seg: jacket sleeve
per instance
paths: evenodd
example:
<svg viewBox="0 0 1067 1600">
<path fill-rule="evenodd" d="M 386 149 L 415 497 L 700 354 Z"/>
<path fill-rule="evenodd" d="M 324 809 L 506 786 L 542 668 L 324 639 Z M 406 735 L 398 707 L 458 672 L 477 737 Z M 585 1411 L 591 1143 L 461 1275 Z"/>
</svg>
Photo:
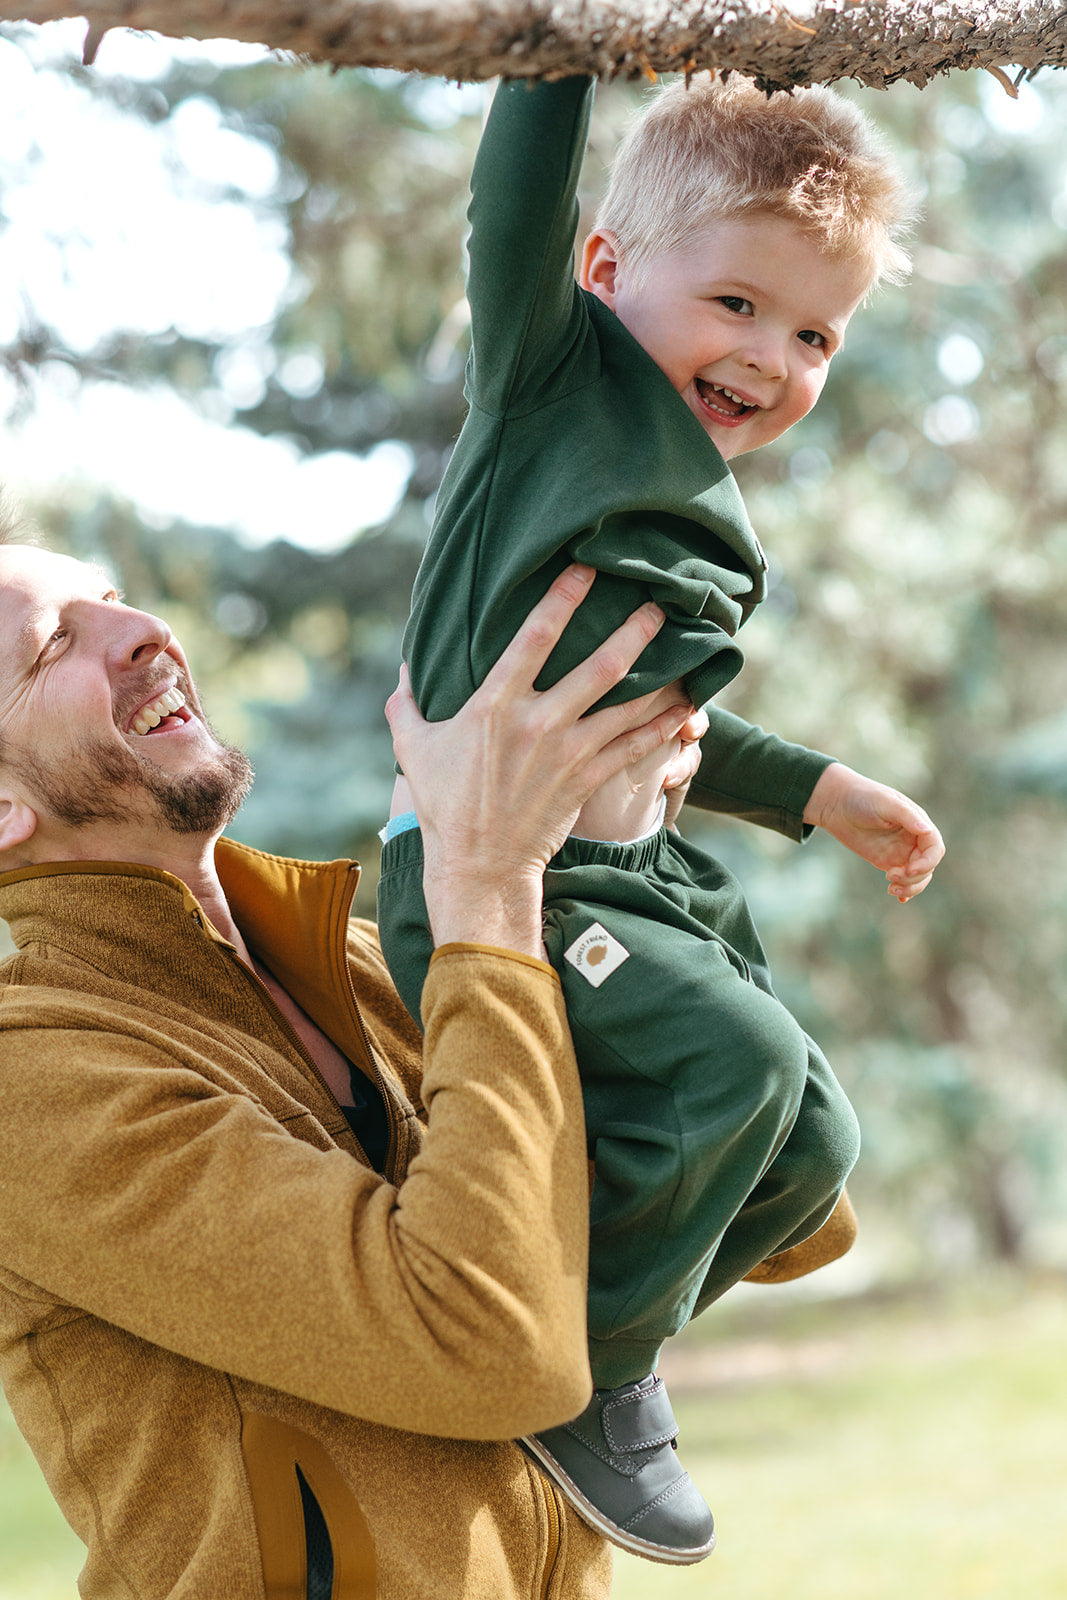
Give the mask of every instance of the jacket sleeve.
<svg viewBox="0 0 1067 1600">
<path fill-rule="evenodd" d="M 705 810 L 726 814 L 764 826 L 798 841 L 808 838 L 813 828 L 803 822 L 803 811 L 820 776 L 835 758 L 783 740 L 721 708 L 709 706 L 710 728 L 702 743 L 702 763 L 688 790 L 687 802 Z"/>
<path fill-rule="evenodd" d="M 5 1115 L 0 1124 L 0 1263 L 66 1306 L 87 1312 L 193 1361 L 389 1427 L 462 1438 L 505 1438 L 563 1421 L 583 1408 L 590 1389 L 585 1338 L 587 1171 L 581 1097 L 558 981 L 548 966 L 509 954 L 458 945 L 434 957 L 425 992 L 427 1133 L 404 1181 L 395 1187 L 319 1134 L 317 1144 L 295 1135 L 239 1084 L 178 1064 L 160 1032 L 159 1043 L 79 1026 L 7 1027 L 0 1040 Z"/>
<path fill-rule="evenodd" d="M 586 143 L 593 90 L 590 78 L 572 78 L 531 87 L 526 81 L 503 82 L 497 90 L 478 151 L 471 182 L 468 295 L 471 312 L 472 353 L 467 376 L 467 396 L 482 409 L 497 415 L 538 404 L 545 378 L 557 371 L 580 342 L 586 318 L 574 272 L 574 246 L 578 220 L 577 185 Z"/>
</svg>

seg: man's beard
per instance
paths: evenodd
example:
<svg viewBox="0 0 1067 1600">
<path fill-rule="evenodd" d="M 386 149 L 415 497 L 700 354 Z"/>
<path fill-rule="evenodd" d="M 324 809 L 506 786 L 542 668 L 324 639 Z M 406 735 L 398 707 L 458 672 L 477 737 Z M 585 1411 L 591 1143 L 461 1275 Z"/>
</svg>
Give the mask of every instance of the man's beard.
<svg viewBox="0 0 1067 1600">
<path fill-rule="evenodd" d="M 140 790 L 153 800 L 161 826 L 176 834 L 211 834 L 225 827 L 235 816 L 252 783 L 253 769 L 246 755 L 236 747 L 216 744 L 214 757 L 204 771 L 173 778 L 127 748 L 101 739 L 89 741 L 80 748 L 79 770 L 75 777 L 45 770 L 31 757 L 12 758 L 33 792 L 55 819 L 77 828 L 100 822 L 120 824 L 133 821 L 129 809 L 122 804 L 124 796 Z"/>
</svg>

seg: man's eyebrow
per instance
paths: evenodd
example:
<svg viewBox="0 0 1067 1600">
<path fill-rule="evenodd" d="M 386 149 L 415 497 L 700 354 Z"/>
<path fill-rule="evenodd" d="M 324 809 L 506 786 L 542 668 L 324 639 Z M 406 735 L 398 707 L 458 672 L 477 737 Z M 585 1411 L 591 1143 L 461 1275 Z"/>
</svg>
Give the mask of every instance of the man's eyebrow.
<svg viewBox="0 0 1067 1600">
<path fill-rule="evenodd" d="M 100 583 L 106 594 L 116 594 L 120 599 L 124 596 L 121 588 L 113 579 L 110 573 L 101 565 L 95 562 L 91 562 L 86 564 L 90 572 Z"/>
</svg>

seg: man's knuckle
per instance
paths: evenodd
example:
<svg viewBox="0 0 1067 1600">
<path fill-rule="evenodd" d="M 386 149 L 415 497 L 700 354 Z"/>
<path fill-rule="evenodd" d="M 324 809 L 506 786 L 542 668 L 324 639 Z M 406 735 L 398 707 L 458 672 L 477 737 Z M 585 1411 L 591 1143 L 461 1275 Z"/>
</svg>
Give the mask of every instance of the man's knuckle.
<svg viewBox="0 0 1067 1600">
<path fill-rule="evenodd" d="M 550 740 L 558 741 L 563 730 L 560 719 L 551 706 L 542 699 L 531 707 L 524 721 L 524 733 L 528 741 L 532 744 Z M 560 759 L 564 757 L 565 752 L 562 745 L 559 752 Z"/>
<path fill-rule="evenodd" d="M 555 642 L 558 635 L 558 629 L 554 628 L 548 619 L 534 615 L 527 622 L 524 627 L 525 641 L 530 648 L 539 651 L 547 651 Z"/>
<path fill-rule="evenodd" d="M 608 685 L 613 685 L 620 681 L 627 669 L 627 664 L 618 651 L 610 649 L 603 649 L 594 657 L 593 666 L 598 680 Z"/>
<path fill-rule="evenodd" d="M 577 601 L 585 592 L 588 585 L 582 582 L 577 574 L 568 568 L 561 573 L 552 586 L 556 593 L 568 601 Z"/>
<path fill-rule="evenodd" d="M 507 692 L 500 684 L 487 679 L 467 703 L 466 710 L 474 722 L 484 725 L 495 723 L 499 718 L 507 699 Z"/>
</svg>

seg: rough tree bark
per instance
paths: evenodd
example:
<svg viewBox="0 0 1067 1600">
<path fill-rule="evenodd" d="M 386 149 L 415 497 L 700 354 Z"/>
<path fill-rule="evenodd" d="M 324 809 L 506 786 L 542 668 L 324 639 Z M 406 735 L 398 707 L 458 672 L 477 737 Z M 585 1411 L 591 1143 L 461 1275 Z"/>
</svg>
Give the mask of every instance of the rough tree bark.
<svg viewBox="0 0 1067 1600">
<path fill-rule="evenodd" d="M 0 21 L 86 17 L 88 60 L 107 29 L 118 26 L 157 31 L 171 36 L 252 41 L 336 65 L 386 66 L 462 80 L 587 72 L 603 77 L 714 67 L 732 68 L 756 77 L 768 88 L 852 78 L 878 88 L 902 78 L 920 86 L 952 68 L 995 68 L 1010 92 L 1013 80 L 1046 65 L 1067 65 L 1067 13 L 1061 0 L 790 0 L 787 8 L 765 0 L 72 0 L 0 0 Z"/>
</svg>

